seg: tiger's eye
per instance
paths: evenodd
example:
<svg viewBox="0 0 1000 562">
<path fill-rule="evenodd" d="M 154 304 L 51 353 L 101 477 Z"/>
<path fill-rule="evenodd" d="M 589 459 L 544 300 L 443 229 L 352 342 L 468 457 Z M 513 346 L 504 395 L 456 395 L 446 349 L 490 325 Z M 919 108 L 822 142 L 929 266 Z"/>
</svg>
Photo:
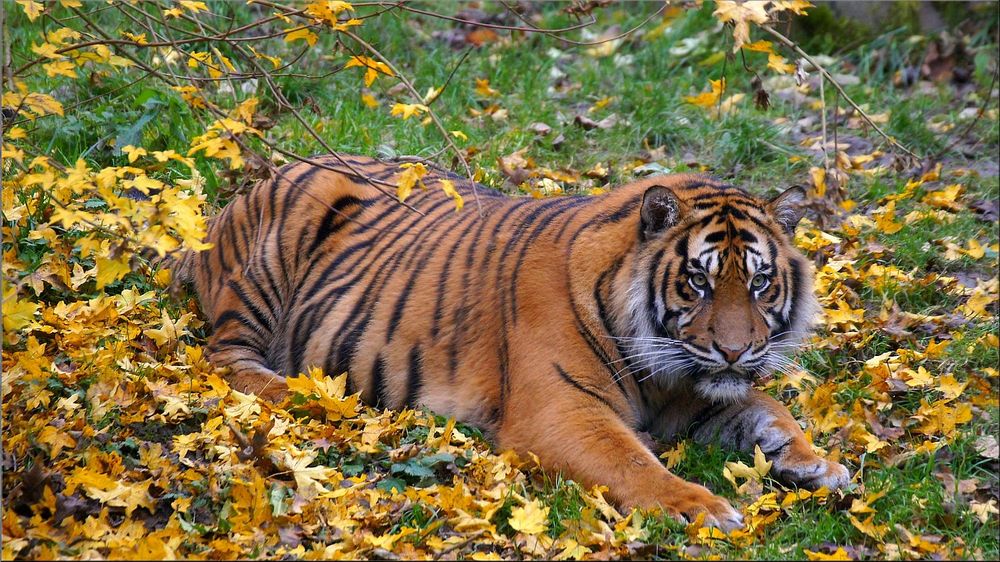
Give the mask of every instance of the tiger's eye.
<svg viewBox="0 0 1000 562">
<path fill-rule="evenodd" d="M 708 281 L 707 277 L 703 274 L 697 273 L 692 276 L 691 280 L 693 284 L 699 287 L 703 287 L 707 285 Z"/>
<path fill-rule="evenodd" d="M 767 278 L 762 274 L 756 274 L 751 281 L 751 287 L 755 289 L 759 289 L 765 286 L 767 282 Z"/>
</svg>

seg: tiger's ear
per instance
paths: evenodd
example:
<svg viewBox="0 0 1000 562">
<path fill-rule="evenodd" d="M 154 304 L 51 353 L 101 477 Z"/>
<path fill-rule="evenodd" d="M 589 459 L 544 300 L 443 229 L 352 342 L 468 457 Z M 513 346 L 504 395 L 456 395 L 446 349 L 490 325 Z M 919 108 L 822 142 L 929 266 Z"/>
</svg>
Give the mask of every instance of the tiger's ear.
<svg viewBox="0 0 1000 562">
<path fill-rule="evenodd" d="M 644 241 L 659 235 L 678 223 L 681 215 L 681 203 L 670 189 L 656 184 L 646 190 L 643 197 L 640 213 L 640 238 Z"/>
<path fill-rule="evenodd" d="M 785 230 L 789 235 L 793 234 L 797 224 L 803 217 L 805 210 L 804 204 L 807 197 L 805 190 L 800 186 L 792 186 L 772 199 L 769 203 L 770 210 L 774 218 Z"/>
</svg>

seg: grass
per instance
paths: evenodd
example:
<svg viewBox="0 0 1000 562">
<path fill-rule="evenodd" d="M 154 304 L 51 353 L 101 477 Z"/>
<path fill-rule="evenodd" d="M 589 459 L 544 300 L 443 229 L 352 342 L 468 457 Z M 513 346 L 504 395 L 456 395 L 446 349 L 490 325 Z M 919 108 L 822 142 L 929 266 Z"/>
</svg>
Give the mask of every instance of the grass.
<svg viewBox="0 0 1000 562">
<path fill-rule="evenodd" d="M 629 40 L 608 56 L 594 56 L 545 36 L 533 35 L 473 49 L 463 63 L 464 50 L 453 48 L 433 35 L 453 28 L 450 23 L 389 15 L 366 27 L 363 35 L 400 66 L 421 92 L 452 80 L 432 106 L 448 127 L 468 136 L 462 147 L 476 147 L 470 163 L 484 171 L 484 182 L 513 194 L 519 187 L 504 184 L 497 160 L 525 147 L 540 167 L 583 172 L 599 164 L 611 169 L 609 177 L 565 186 L 569 192 L 630 181 L 629 163 L 658 148 L 662 165 L 673 170 L 702 169 L 759 193 L 771 193 L 793 183 L 808 183 L 808 170 L 817 160 L 787 133 L 786 124 L 816 115 L 816 111 L 773 96 L 771 110 L 753 109 L 749 75 L 737 62 L 720 60 L 716 55 L 729 47 L 707 6 L 685 13 L 659 36 Z M 82 104 L 64 120 L 41 119 L 29 125 L 31 138 L 47 140 L 38 150 L 70 165 L 80 156 L 95 165 L 124 165 L 127 160 L 119 149 L 129 143 L 157 150 L 187 146 L 205 127 L 177 94 L 147 81 L 129 86 L 135 74 L 115 73 L 52 92 L 67 105 Z M 919 454 L 895 466 L 873 464 L 864 477 L 866 492 L 887 491 L 875 506 L 890 529 L 896 524 L 966 546 L 965 556 L 992 559 L 999 555 L 996 520 L 981 525 L 933 475 L 947 467 L 956 481 L 976 479 L 997 490 L 996 466 L 976 453 L 975 436 L 997 434 L 995 408 L 935 454 Z M 372 89 L 381 106 L 373 109 L 364 105 L 357 68 L 314 79 L 340 68 L 346 56 L 326 35 L 312 50 L 328 55 L 307 57 L 297 72 L 311 76 L 281 76 L 276 83 L 329 145 L 345 153 L 430 156 L 444 146 L 437 132 L 417 119 L 403 120 L 389 115 L 391 79 L 380 78 Z M 929 126 L 935 116 L 952 123 L 966 106 L 947 83 L 924 92 L 894 86 L 893 75 L 922 54 L 922 43 L 906 40 L 907 28 L 900 27 L 878 36 L 865 45 L 836 53 L 833 70 L 864 77 L 846 91 L 873 113 L 889 112 L 886 131 L 920 154 L 937 153 L 953 140 Z M 874 234 L 870 240 L 887 248 L 879 261 L 919 273 L 995 275 L 990 260 L 946 260 L 932 248 L 935 240 L 998 242 L 996 229 L 965 211 L 950 223 L 915 222 L 902 237 Z M 804 502 L 796 505 L 747 550 L 723 545 L 712 553 L 745 558 L 798 558 L 827 544 L 863 544 L 867 539 L 841 514 L 847 507 Z M 726 462 L 751 460 L 713 445 L 688 444 L 688 452 L 674 472 L 728 497 L 739 499 L 721 472 Z M 875 310 L 887 300 L 910 312 L 945 314 L 959 304 L 957 297 L 940 295 L 932 286 L 860 290 L 864 307 Z M 801 365 L 821 376 L 835 376 L 847 367 L 899 347 L 896 341 L 879 334 L 859 350 L 813 349 L 800 355 Z M 262 113 L 275 122 L 267 136 L 280 147 L 305 155 L 321 152 L 319 144 L 258 84 Z M 555 476 L 539 499 L 548 507 L 553 537 L 579 517 L 586 506 L 577 486 Z M 720 118 L 680 100 L 707 88 L 708 81 L 725 75 L 732 93 L 749 93 L 740 111 Z M 995 115 L 979 122 L 970 132 L 975 156 L 947 152 L 943 158 L 954 167 L 996 160 L 998 122 Z M 996 67 L 996 29 L 969 36 L 974 55 L 973 90 L 982 96 Z M 900 190 L 906 178 L 889 176 L 852 178 L 847 194 L 863 209 Z M 17 9 L 8 11 L 8 29 L 15 67 L 34 57 L 29 48 L 39 29 Z M 954 345 L 947 352 L 946 363 L 970 372 L 997 365 L 996 347 Z M 649 544 L 682 546 L 688 539 L 681 524 L 655 516 L 644 521 Z M 232 181 L 201 155 L 195 157 L 217 207 L 225 205 Z M 400 515 L 393 529 L 441 524 L 433 508 L 416 502 Z M 627 29 L 641 21 L 652 6 L 605 9 L 600 19 Z M 966 199 L 997 199 L 1000 191 L 995 175 L 965 180 Z M 868 400 L 868 379 L 860 378 L 840 389 L 835 398 L 849 412 L 854 402 Z M 600 120 L 615 113 L 620 122 L 611 128 L 586 130 L 572 123 L 577 114 Z M 573 22 L 555 6 L 544 6 L 541 25 L 556 27 Z M 31 270 L 40 265 L 45 245 L 21 240 Z M 838 34 L 825 34 L 805 43 L 805 47 L 835 52 Z M 323 461 L 348 472 L 361 469 L 360 460 L 340 458 L 331 452 Z M 966 342 L 997 331 L 996 320 L 967 328 Z M 245 17 L 228 2 L 215 1 L 209 7 L 237 18 Z M 476 79 L 485 79 L 500 95 L 492 97 L 476 93 Z M 508 112 L 505 120 L 478 115 L 495 103 Z M 537 121 L 548 124 L 553 132 L 542 139 L 528 128 Z M 915 410 L 923 394 L 912 393 L 899 399 Z M 134 443 L 114 445 L 133 463 Z M 932 336 L 913 336 L 914 348 L 924 348 Z M 764 58 L 754 54 L 750 63 L 764 75 Z M 513 535 L 502 512 L 498 516 L 500 532 Z M 678 552 L 666 548 L 645 555 L 672 557 Z M 166 167 L 162 175 L 179 177 L 183 168 Z M 104 25 L 118 25 L 111 12 L 104 12 Z M 814 24 L 842 30 L 843 23 L 822 22 Z M 910 201 L 896 211 L 900 217 L 913 208 Z M 126 281 L 142 288 L 145 282 L 139 277 Z M 882 556 L 870 547 L 861 556 Z M 877 259 L 863 255 L 858 267 Z"/>
</svg>

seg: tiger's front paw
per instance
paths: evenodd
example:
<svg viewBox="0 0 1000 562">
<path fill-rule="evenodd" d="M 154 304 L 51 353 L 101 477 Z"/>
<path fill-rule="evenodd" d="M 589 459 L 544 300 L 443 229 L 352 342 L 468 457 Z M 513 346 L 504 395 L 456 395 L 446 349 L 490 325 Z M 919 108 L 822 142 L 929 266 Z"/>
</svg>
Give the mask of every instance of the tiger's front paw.
<svg viewBox="0 0 1000 562">
<path fill-rule="evenodd" d="M 775 463 L 778 477 L 787 483 L 811 490 L 815 490 L 824 486 L 831 490 L 839 489 L 846 486 L 850 481 L 850 473 L 846 467 L 838 463 L 830 461 L 815 455 L 810 452 L 808 455 L 803 455 L 797 458 L 787 458 Z"/>
<path fill-rule="evenodd" d="M 691 488 L 684 493 L 676 495 L 665 501 L 661 501 L 661 506 L 665 512 L 685 523 L 689 523 L 696 520 L 701 513 L 705 514 L 703 521 L 704 525 L 718 528 L 726 532 L 742 528 L 744 523 L 742 514 L 731 506 L 727 500 L 713 494 L 705 488 L 691 483 Z"/>
</svg>

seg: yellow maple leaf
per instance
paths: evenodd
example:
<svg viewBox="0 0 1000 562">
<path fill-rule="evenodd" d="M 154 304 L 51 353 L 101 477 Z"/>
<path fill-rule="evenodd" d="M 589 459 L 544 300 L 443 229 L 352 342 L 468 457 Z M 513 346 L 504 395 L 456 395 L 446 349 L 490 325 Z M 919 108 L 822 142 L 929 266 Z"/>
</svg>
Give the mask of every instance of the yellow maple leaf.
<svg viewBox="0 0 1000 562">
<path fill-rule="evenodd" d="M 828 325 L 834 325 L 839 324 L 852 327 L 856 324 L 861 324 L 864 320 L 864 309 L 853 309 L 844 300 L 838 300 L 836 309 L 828 308 L 824 310 Z"/>
<path fill-rule="evenodd" d="M 889 529 L 888 525 L 882 524 L 881 525 L 873 523 L 874 515 L 870 515 L 866 520 L 862 521 L 850 514 L 849 519 L 853 526 L 863 533 L 877 540 L 881 540 L 887 533 Z"/>
<path fill-rule="evenodd" d="M 390 111 L 392 116 L 401 115 L 404 120 L 412 116 L 419 116 L 423 113 L 429 111 L 429 108 L 423 104 L 411 104 L 395 103 Z"/>
<path fill-rule="evenodd" d="M 41 307 L 39 303 L 32 302 L 28 300 L 19 300 L 17 297 L 17 291 L 14 286 L 4 283 L 2 308 L 3 322 L 3 328 L 5 333 L 17 332 L 27 327 L 33 323 L 35 316 Z"/>
<path fill-rule="evenodd" d="M 464 202 L 462 197 L 455 188 L 453 182 L 450 180 L 444 179 L 440 181 L 440 185 L 443 192 L 454 200 L 456 208 L 456 212 L 460 211 L 463 208 Z"/>
<path fill-rule="evenodd" d="M 719 0 L 717 7 L 713 13 L 722 23 L 733 23 L 735 40 L 733 52 L 737 52 L 745 44 L 749 41 L 749 23 L 762 24 L 768 22 L 768 15 L 765 7 L 770 2 L 754 0 L 742 2 L 731 0 Z"/>
<path fill-rule="evenodd" d="M 868 432 L 862 428 L 861 431 L 861 437 L 865 442 L 866 452 L 873 453 L 889 445 L 887 442 L 881 440 L 876 436 Z"/>
<path fill-rule="evenodd" d="M 151 329 L 144 329 L 143 334 L 152 339 L 158 347 L 170 350 L 174 349 L 180 336 L 187 333 L 186 328 L 189 323 L 193 318 L 192 313 L 185 313 L 175 322 L 168 314 L 166 310 L 161 310 L 161 324 L 159 328 Z"/>
<path fill-rule="evenodd" d="M 284 42 L 289 43 L 299 40 L 305 40 L 310 47 L 315 45 L 318 40 L 318 36 L 306 27 L 301 27 L 287 31 L 284 36 Z"/>
<path fill-rule="evenodd" d="M 585 559 L 586 555 L 593 551 L 589 548 L 581 544 L 573 538 L 561 539 L 562 544 L 557 546 L 562 546 L 562 550 L 552 558 L 555 560 L 580 560 Z"/>
<path fill-rule="evenodd" d="M 967 382 L 963 383 L 958 382 L 953 374 L 948 374 L 941 377 L 938 387 L 946 399 L 953 399 L 961 395 L 968 384 Z"/>
<path fill-rule="evenodd" d="M 37 437 L 38 442 L 49 446 L 49 459 L 55 459 L 64 448 L 72 448 L 76 447 L 76 441 L 65 432 L 50 425 L 46 425 Z"/>
<path fill-rule="evenodd" d="M 707 109 L 718 103 L 719 99 L 725 91 L 726 87 L 726 81 L 724 77 L 719 80 L 710 80 L 710 91 L 701 93 L 695 96 L 689 96 L 683 98 L 685 102 Z"/>
<path fill-rule="evenodd" d="M 959 184 L 953 184 L 947 186 L 941 190 L 931 192 L 926 194 L 921 201 L 934 207 L 955 211 L 960 210 L 961 206 L 956 201 L 964 188 Z"/>
<path fill-rule="evenodd" d="M 33 22 L 42 12 L 44 9 L 44 5 L 34 0 L 16 0 L 17 3 L 21 5 L 29 20 Z"/>
<path fill-rule="evenodd" d="M 96 257 L 96 264 L 97 272 L 96 279 L 96 285 L 99 290 L 111 283 L 118 280 L 131 271 L 129 255 L 124 255 L 117 258 Z"/>
<path fill-rule="evenodd" d="M 396 76 L 387 64 L 369 57 L 361 55 L 350 56 L 350 58 L 343 68 L 361 67 L 366 69 L 364 76 L 364 81 L 366 88 L 373 83 L 380 73 L 390 76 Z"/>
<path fill-rule="evenodd" d="M 536 535 L 545 532 L 548 528 L 548 517 L 550 509 L 548 506 L 543 506 L 537 499 L 533 499 L 524 502 L 524 506 L 519 506 L 512 509 L 509 523 L 512 528 L 520 532 L 530 535 Z"/>
<path fill-rule="evenodd" d="M 261 414 L 261 407 L 256 397 L 252 394 L 246 394 L 236 391 L 232 391 L 227 397 L 234 402 L 231 406 L 227 406 L 224 410 L 227 418 L 241 422 L 249 422 L 252 416 Z"/>
<path fill-rule="evenodd" d="M 492 88 L 490 85 L 489 79 L 485 78 L 480 79 L 475 79 L 475 90 L 477 94 L 483 97 L 492 97 L 499 96 L 500 92 Z"/>
<path fill-rule="evenodd" d="M 768 53 L 768 62 L 767 66 L 772 69 L 781 74 L 787 74 L 794 73 L 796 69 L 794 64 L 787 63 L 785 59 L 779 55 L 772 53 Z"/>
<path fill-rule="evenodd" d="M 975 260 L 980 259 L 985 256 L 985 248 L 974 238 L 968 240 L 967 245 L 967 249 L 959 250 L 964 254 Z"/>
<path fill-rule="evenodd" d="M 31 49 L 34 53 L 44 57 L 59 60 L 65 57 L 63 55 L 58 53 L 59 46 L 49 42 L 39 45 L 33 44 Z"/>
<path fill-rule="evenodd" d="M 425 190 L 427 188 L 423 183 L 422 179 L 428 172 L 427 168 L 421 163 L 405 163 L 400 166 L 403 170 L 397 182 L 397 196 L 400 202 L 405 201 L 412 192 L 414 186 L 418 185 Z"/>
<path fill-rule="evenodd" d="M 939 342 L 933 339 L 927 344 L 924 354 L 929 358 L 936 358 L 941 357 L 950 344 L 950 340 L 943 340 Z"/>
<path fill-rule="evenodd" d="M 804 549 L 803 551 L 809 561 L 846 561 L 853 560 L 843 547 L 838 546 L 836 551 L 828 554 Z"/>
<path fill-rule="evenodd" d="M 686 442 L 682 441 L 672 448 L 661 454 L 659 458 L 665 460 L 664 464 L 667 469 L 671 469 L 677 466 L 686 456 Z"/>
<path fill-rule="evenodd" d="M 179 4 L 187 10 L 191 12 L 196 13 L 202 11 L 208 11 L 208 7 L 204 2 L 192 0 L 179 0 Z"/>
<path fill-rule="evenodd" d="M 888 203 L 874 212 L 876 226 L 877 230 L 886 234 L 893 234 L 900 231 L 904 225 L 895 221 L 895 207 L 896 201 L 894 200 Z"/>
<path fill-rule="evenodd" d="M 72 494 L 79 487 L 90 488 L 107 491 L 115 488 L 117 484 L 117 480 L 108 476 L 85 467 L 77 467 L 70 475 L 66 477 L 66 494 Z"/>
<path fill-rule="evenodd" d="M 73 63 L 69 61 L 56 61 L 42 65 L 44 68 L 48 77 L 53 77 L 61 75 L 72 78 L 76 77 L 75 67 Z"/>
<path fill-rule="evenodd" d="M 791 11 L 797 15 L 805 15 L 806 13 L 805 9 L 814 6 L 814 5 L 806 0 L 776 0 L 772 2 L 772 11 L 775 12 L 785 11 L 786 10 Z"/>
<path fill-rule="evenodd" d="M 766 53 L 773 54 L 774 52 L 773 46 L 771 42 L 766 40 L 760 40 L 750 43 L 744 44 L 742 48 L 746 49 L 750 51 Z"/>
<path fill-rule="evenodd" d="M 739 493 L 747 493 L 749 482 L 760 482 L 764 476 L 768 474 L 772 466 L 772 462 L 766 460 L 764 455 L 759 446 L 755 444 L 754 459 L 754 465 L 750 467 L 739 461 L 725 463 L 723 474 L 724 478 L 730 482 Z M 742 485 L 738 484 L 736 478 L 741 478 L 746 480 Z"/>
<path fill-rule="evenodd" d="M 970 508 L 982 524 L 986 524 L 990 520 L 990 516 L 1000 514 L 1000 508 L 997 507 L 997 500 L 994 498 L 990 498 L 987 502 L 983 503 L 973 499 L 970 503 Z"/>
<path fill-rule="evenodd" d="M 330 481 L 338 472 L 334 469 L 323 466 L 310 466 L 319 454 L 319 450 L 301 451 L 291 446 L 283 452 L 282 461 L 286 468 L 291 471 L 295 480 L 297 492 L 307 500 L 329 491 L 323 484 Z"/>
<path fill-rule="evenodd" d="M 123 146 L 122 151 L 126 153 L 130 164 L 135 162 L 139 157 L 144 156 L 148 154 L 146 148 L 136 147 L 132 145 L 128 145 L 124 147 Z"/>
<path fill-rule="evenodd" d="M 905 382 L 907 386 L 914 387 L 925 387 L 933 384 L 934 380 L 928 371 L 921 365 L 916 372 L 911 369 L 905 369 L 904 372 L 909 377 Z"/>
</svg>

